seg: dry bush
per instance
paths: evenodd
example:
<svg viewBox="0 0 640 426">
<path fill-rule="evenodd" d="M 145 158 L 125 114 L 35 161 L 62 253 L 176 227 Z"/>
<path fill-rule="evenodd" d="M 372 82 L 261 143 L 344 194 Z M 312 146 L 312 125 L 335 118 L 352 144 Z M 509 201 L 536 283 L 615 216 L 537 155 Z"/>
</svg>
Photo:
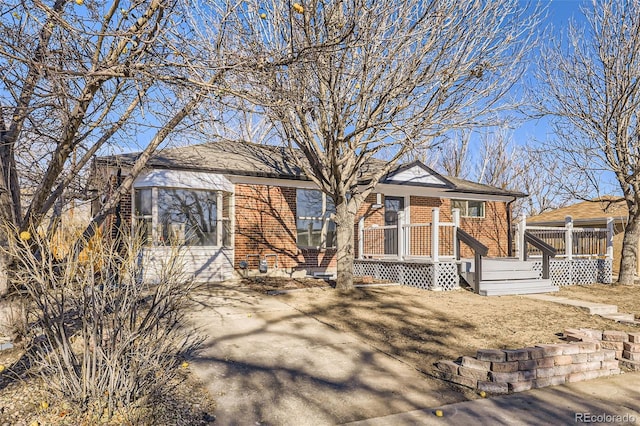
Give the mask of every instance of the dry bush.
<svg viewBox="0 0 640 426">
<path fill-rule="evenodd" d="M 25 295 L 30 334 L 27 338 L 29 359 L 35 371 L 42 375 L 64 398 L 79 406 L 89 419 L 109 418 L 116 412 L 136 412 L 132 408 L 150 406 L 155 395 L 161 395 L 176 376 L 183 357 L 199 343 L 196 335 L 181 326 L 192 284 L 181 275 L 181 258 L 178 250 L 164 263 L 157 283 L 141 282 L 140 246 L 132 239 L 124 239 L 111 243 L 94 241 L 80 256 L 71 256 L 68 249 L 62 258 L 47 236 L 23 234 L 9 245 L 8 252 L 13 261 L 11 276 L 13 284 Z"/>
</svg>

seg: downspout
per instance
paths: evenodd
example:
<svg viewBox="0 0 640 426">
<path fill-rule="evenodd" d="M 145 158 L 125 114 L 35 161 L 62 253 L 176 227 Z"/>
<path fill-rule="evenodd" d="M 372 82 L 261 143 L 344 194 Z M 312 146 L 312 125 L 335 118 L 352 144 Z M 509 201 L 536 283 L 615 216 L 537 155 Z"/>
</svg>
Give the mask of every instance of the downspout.
<svg viewBox="0 0 640 426">
<path fill-rule="evenodd" d="M 507 251 L 507 257 L 513 257 L 513 244 L 512 221 L 512 213 L 511 204 L 517 200 L 517 197 L 514 196 L 512 200 L 506 203 L 506 208 L 507 230 L 507 242 L 508 246 Z"/>
</svg>

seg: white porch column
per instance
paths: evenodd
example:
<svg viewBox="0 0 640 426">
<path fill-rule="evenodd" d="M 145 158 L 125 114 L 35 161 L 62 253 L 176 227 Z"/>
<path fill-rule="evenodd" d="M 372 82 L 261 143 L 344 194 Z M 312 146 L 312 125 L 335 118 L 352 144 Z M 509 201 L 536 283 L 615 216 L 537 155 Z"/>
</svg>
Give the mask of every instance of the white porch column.
<svg viewBox="0 0 640 426">
<path fill-rule="evenodd" d="M 573 256 L 573 222 L 571 216 L 566 216 L 565 219 L 565 252 L 567 260 L 572 260 Z"/>
<path fill-rule="evenodd" d="M 397 211 L 397 233 L 398 255 L 398 259 L 404 259 L 406 253 L 405 252 L 404 223 L 405 225 L 405 215 L 404 211 Z"/>
<path fill-rule="evenodd" d="M 608 217 L 607 220 L 607 234 L 606 251 L 606 255 L 607 259 L 613 260 L 613 248 L 614 226 L 614 220 L 612 217 Z"/>
<path fill-rule="evenodd" d="M 521 220 L 518 224 L 518 235 L 517 246 L 518 256 L 520 261 L 524 261 L 525 257 L 525 246 L 524 239 L 526 228 L 526 214 L 522 212 Z"/>
<path fill-rule="evenodd" d="M 231 248 L 235 249 L 235 195 L 235 191 L 229 195 L 229 220 L 230 244 Z"/>
<path fill-rule="evenodd" d="M 217 191 L 216 194 L 216 234 L 217 246 L 221 247 L 223 244 L 223 195 L 222 191 Z"/>
<path fill-rule="evenodd" d="M 433 262 L 439 262 L 439 226 L 440 228 L 439 221 L 439 208 L 432 208 L 432 236 L 431 240 L 432 250 L 432 258 Z"/>
<path fill-rule="evenodd" d="M 452 219 L 454 224 L 453 233 L 453 253 L 457 260 L 460 260 L 458 256 L 459 251 L 458 244 L 458 240 L 456 236 L 457 228 L 459 228 L 460 224 L 460 209 L 456 208 L 452 209 Z"/>
<path fill-rule="evenodd" d="M 359 218 L 358 225 L 358 257 L 359 259 L 363 259 L 364 244 L 364 230 L 365 220 L 364 216 L 363 216 Z"/>
</svg>

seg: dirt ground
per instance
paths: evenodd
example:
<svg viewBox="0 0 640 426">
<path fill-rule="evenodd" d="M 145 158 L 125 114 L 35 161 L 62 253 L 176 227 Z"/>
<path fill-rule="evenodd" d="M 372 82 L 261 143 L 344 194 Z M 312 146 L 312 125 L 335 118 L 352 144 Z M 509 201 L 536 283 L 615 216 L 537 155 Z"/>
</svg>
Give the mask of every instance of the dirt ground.
<svg viewBox="0 0 640 426">
<path fill-rule="evenodd" d="M 15 348 L 8 350 L 0 351 L 0 366 L 4 367 L 0 375 L 0 425 L 34 426 L 55 425 L 84 426 L 96 424 L 95 420 L 89 419 L 74 406 L 53 394 L 48 385 L 40 376 L 25 372 L 21 349 Z M 152 410 L 122 412 L 113 417 L 110 422 L 99 422 L 105 426 L 124 425 L 180 425 L 189 426 L 214 424 L 215 418 L 212 414 L 215 409 L 215 402 L 206 390 L 206 386 L 194 377 L 187 367 L 181 369 L 177 378 L 172 381 L 167 393 L 159 396 Z"/>
<path fill-rule="evenodd" d="M 520 348 L 543 343 L 561 343 L 560 336 L 564 329 L 585 327 L 589 328 L 640 332 L 640 326 L 624 325 L 589 314 L 579 308 L 531 299 L 521 296 L 483 297 L 466 290 L 443 292 L 432 292 L 404 286 L 358 288 L 349 294 L 343 294 L 329 287 L 319 288 L 315 282 L 312 288 L 272 296 L 331 326 L 354 334 L 378 349 L 400 359 L 430 375 L 434 370 L 434 362 L 443 359 L 453 360 L 464 355 L 475 355 L 476 350 L 482 348 Z M 593 285 L 562 289 L 561 296 L 621 305 L 621 312 L 638 312 L 640 287 L 606 286 Z M 271 281 L 271 285 L 286 285 L 287 280 Z M 264 289 L 244 282 L 259 291 Z M 299 282 L 297 288 L 304 286 Z"/>
</svg>

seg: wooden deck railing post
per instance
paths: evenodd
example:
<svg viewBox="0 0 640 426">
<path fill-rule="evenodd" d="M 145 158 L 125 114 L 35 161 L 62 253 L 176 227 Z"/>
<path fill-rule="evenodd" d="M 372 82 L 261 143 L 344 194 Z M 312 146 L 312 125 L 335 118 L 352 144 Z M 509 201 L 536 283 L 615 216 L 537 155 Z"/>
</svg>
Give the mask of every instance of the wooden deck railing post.
<svg viewBox="0 0 640 426">
<path fill-rule="evenodd" d="M 573 256 L 573 222 L 571 216 L 565 216 L 565 254 L 567 260 L 572 260 Z"/>
<path fill-rule="evenodd" d="M 526 243 L 524 238 L 526 230 L 526 214 L 522 212 L 521 220 L 518 224 L 518 232 L 517 247 L 519 260 L 523 261 L 527 259 L 527 250 Z"/>
<path fill-rule="evenodd" d="M 614 226 L 614 220 L 612 217 L 608 217 L 607 220 L 607 231 L 606 254 L 606 258 L 612 260 L 613 258 L 613 248 Z"/>
<path fill-rule="evenodd" d="M 359 218 L 358 225 L 358 259 L 363 259 L 364 245 L 364 230 L 365 220 L 364 216 L 363 216 Z"/>
<path fill-rule="evenodd" d="M 439 226 L 440 228 L 439 219 L 439 208 L 432 208 L 432 234 L 431 238 L 432 258 L 433 262 L 439 262 Z"/>
<path fill-rule="evenodd" d="M 482 256 L 486 256 L 488 253 L 488 248 L 460 228 L 456 228 L 456 239 L 464 243 L 470 247 L 474 252 L 474 270 L 475 274 L 474 278 L 475 288 L 475 292 L 479 291 L 479 286 L 482 279 Z"/>
<path fill-rule="evenodd" d="M 460 250 L 458 240 L 456 236 L 457 232 L 457 229 L 460 225 L 460 209 L 454 208 L 452 211 L 452 218 L 454 226 L 453 229 L 453 252 L 456 260 L 460 260 Z"/>
</svg>

